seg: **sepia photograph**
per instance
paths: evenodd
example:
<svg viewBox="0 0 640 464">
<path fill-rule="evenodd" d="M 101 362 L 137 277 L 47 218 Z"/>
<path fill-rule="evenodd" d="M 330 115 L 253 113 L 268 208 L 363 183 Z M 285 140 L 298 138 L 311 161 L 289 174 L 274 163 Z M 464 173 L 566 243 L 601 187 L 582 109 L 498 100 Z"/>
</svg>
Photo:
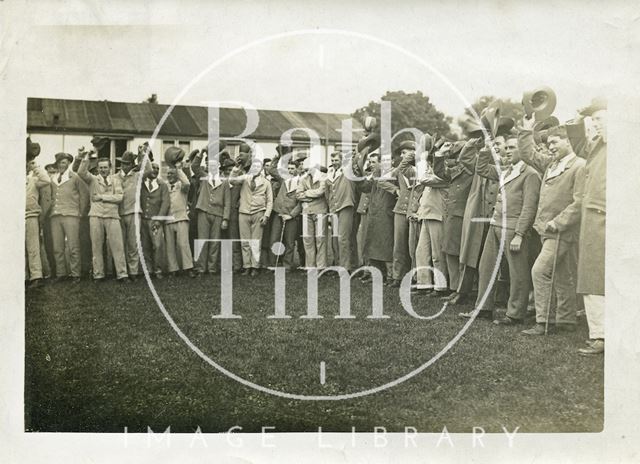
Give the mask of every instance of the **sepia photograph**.
<svg viewBox="0 0 640 464">
<path fill-rule="evenodd" d="M 16 436 L 14 462 L 44 462 L 50 445 L 68 462 L 112 462 L 90 451 L 111 442 L 112 459 L 129 463 L 138 452 L 152 462 L 219 458 L 223 462 L 375 462 L 382 455 L 408 462 L 469 460 L 567 462 L 632 462 L 639 451 L 632 410 L 607 395 L 625 395 L 623 383 L 637 379 L 639 345 L 635 341 L 632 289 L 637 275 L 637 216 L 624 203 L 635 197 L 633 144 L 624 142 L 640 119 L 625 110 L 638 104 L 637 57 L 640 50 L 640 8 L 630 3 L 563 2 L 312 2 L 307 6 L 292 2 L 76 2 L 1 2 L 0 9 L 18 22 L 5 30 L 2 95 L 16 110 L 5 127 L 11 141 L 12 186 L 3 187 L 12 219 L 5 226 L 4 286 L 7 369 L 2 376 L 14 398 L 3 437 Z M 15 152 L 26 150 L 24 172 Z M 24 202 L 16 179 L 25 179 Z M 70 449 L 76 436 L 86 448 Z"/>
</svg>

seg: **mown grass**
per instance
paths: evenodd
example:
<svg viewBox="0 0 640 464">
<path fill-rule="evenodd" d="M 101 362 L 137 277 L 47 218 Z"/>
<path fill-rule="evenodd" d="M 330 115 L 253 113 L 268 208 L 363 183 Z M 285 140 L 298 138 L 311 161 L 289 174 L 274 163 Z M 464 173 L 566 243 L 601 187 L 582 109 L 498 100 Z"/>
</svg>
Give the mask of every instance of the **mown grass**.
<svg viewBox="0 0 640 464">
<path fill-rule="evenodd" d="M 26 291 L 25 428 L 31 431 L 109 432 L 164 430 L 170 425 L 172 432 L 221 432 L 239 424 L 245 432 L 259 432 L 262 426 L 273 426 L 279 431 L 352 431 L 372 431 L 376 425 L 391 431 L 403 431 L 406 426 L 425 432 L 440 432 L 445 425 L 450 432 L 470 432 L 475 425 L 493 432 L 520 427 L 519 432 L 599 432 L 603 425 L 603 358 L 580 358 L 576 352 L 587 337 L 586 322 L 581 319 L 577 333 L 530 338 L 519 333 L 523 327 L 503 328 L 477 319 L 456 345 L 421 374 L 393 388 L 369 396 L 339 401 L 306 401 L 281 398 L 251 389 L 229 378 L 208 365 L 177 336 L 156 305 L 144 280 L 124 285 L 113 282 L 50 285 Z M 320 279 L 320 313 L 325 318 L 315 320 L 299 319 L 306 311 L 306 277 L 295 272 L 287 279 L 287 320 L 266 318 L 274 312 L 272 274 L 264 273 L 256 278 L 234 276 L 234 310 L 242 319 L 224 320 L 211 318 L 220 311 L 220 284 L 214 277 L 193 280 L 186 277 L 156 282 L 156 287 L 168 312 L 193 343 L 220 365 L 246 379 L 266 387 L 303 395 L 335 395 L 368 389 L 393 380 L 418 367 L 440 351 L 465 323 L 456 314 L 471 307 L 447 308 L 439 318 L 430 321 L 414 319 L 401 308 L 397 290 L 385 289 L 383 304 L 387 320 L 366 319 L 371 307 L 370 286 L 352 283 L 352 320 L 334 319 L 338 312 L 338 278 Z M 414 298 L 414 309 L 421 315 L 435 314 L 443 305 L 438 299 Z M 320 385 L 320 364 L 326 363 L 326 384 Z"/>
</svg>

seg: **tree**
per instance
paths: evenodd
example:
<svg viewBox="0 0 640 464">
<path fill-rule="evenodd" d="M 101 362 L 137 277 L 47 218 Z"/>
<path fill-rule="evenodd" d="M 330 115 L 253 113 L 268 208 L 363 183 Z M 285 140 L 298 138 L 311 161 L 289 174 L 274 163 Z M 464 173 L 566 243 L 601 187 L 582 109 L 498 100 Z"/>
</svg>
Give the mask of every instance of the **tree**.
<svg viewBox="0 0 640 464">
<path fill-rule="evenodd" d="M 430 101 L 428 96 L 424 95 L 419 90 L 415 93 L 406 93 L 402 91 L 388 91 L 380 100 L 391 102 L 391 131 L 392 135 L 405 128 L 415 128 L 427 133 L 440 137 L 444 136 L 451 137 L 450 124 L 453 118 L 443 115 Z M 380 124 L 381 102 L 372 101 L 366 106 L 358 109 L 352 114 L 353 118 L 363 123 L 366 116 L 375 116 Z M 413 140 L 413 136 L 409 133 L 403 133 L 394 140 L 394 144 L 404 140 Z"/>
<path fill-rule="evenodd" d="M 500 102 L 501 106 L 501 116 L 513 119 L 517 122 L 521 120 L 524 115 L 524 109 L 522 104 L 518 102 L 514 102 L 509 99 L 500 99 L 494 96 L 482 96 L 475 101 L 470 107 L 465 108 L 464 115 L 459 122 L 466 136 L 467 132 L 467 126 L 466 121 L 476 119 L 471 110 L 472 107 L 479 117 L 482 111 L 483 110 L 496 100 Z"/>
</svg>

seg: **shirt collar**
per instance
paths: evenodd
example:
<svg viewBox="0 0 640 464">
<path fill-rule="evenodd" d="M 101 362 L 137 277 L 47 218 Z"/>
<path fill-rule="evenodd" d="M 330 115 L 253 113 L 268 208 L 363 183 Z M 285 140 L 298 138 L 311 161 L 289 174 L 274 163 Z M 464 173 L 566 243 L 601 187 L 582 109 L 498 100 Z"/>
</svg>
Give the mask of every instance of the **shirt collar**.
<svg viewBox="0 0 640 464">
<path fill-rule="evenodd" d="M 565 156 L 557 162 L 553 163 L 547 172 L 547 179 L 555 177 L 561 174 L 566 169 L 568 164 L 576 158 L 576 154 L 572 152 Z"/>
</svg>

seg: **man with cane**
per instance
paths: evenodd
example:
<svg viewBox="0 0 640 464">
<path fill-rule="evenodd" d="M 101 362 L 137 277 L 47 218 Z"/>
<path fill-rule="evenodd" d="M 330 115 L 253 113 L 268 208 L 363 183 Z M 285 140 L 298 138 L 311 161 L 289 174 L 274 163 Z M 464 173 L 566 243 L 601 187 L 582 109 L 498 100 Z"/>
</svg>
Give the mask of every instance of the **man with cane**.
<svg viewBox="0 0 640 464">
<path fill-rule="evenodd" d="M 533 266 L 532 273 L 536 311 L 536 325 L 522 333 L 528 335 L 544 335 L 551 330 L 574 331 L 576 322 L 576 255 L 579 230 L 585 160 L 577 157 L 573 151 L 564 126 L 560 126 L 549 130 L 547 140 L 549 155 L 534 149 L 533 129 L 534 119 L 524 117 L 518 136 L 518 149 L 522 160 L 534 168 L 543 176 L 534 228 L 540 235 L 542 242 L 541 251 Z M 555 326 L 549 326 L 550 306 L 555 295 L 556 301 Z"/>
</svg>

